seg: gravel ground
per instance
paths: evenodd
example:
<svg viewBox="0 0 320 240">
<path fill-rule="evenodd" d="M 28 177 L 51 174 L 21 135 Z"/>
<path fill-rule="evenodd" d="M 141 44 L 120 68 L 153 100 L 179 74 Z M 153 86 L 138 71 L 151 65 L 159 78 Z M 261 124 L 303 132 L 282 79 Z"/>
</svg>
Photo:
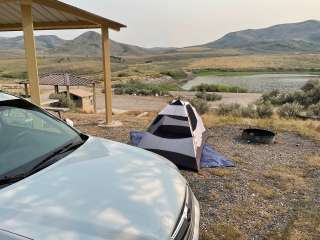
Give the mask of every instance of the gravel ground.
<svg viewBox="0 0 320 240">
<path fill-rule="evenodd" d="M 209 129 L 209 136 L 208 143 L 212 144 L 216 150 L 233 160 L 236 164 L 236 168 L 224 169 L 204 169 L 197 173 L 183 171 L 182 173 L 188 180 L 194 192 L 200 203 L 201 211 L 201 240 L 217 239 L 320 239 L 320 189 L 319 185 L 320 175 L 320 169 L 309 166 L 305 160 L 306 156 L 320 155 L 320 148 L 318 143 L 301 137 L 293 133 L 278 133 L 276 143 L 271 145 L 257 145 L 244 143 L 238 140 L 242 130 L 240 126 L 227 126 Z M 77 128 L 89 134 L 127 143 L 129 131 L 145 129 L 156 114 L 152 112 L 143 117 L 137 117 L 138 113 L 129 114 L 116 116 L 116 120 L 120 120 L 125 124 L 121 127 L 105 129 L 97 127 L 97 122 L 103 119 L 103 115 L 68 114 L 67 116 L 73 120 Z"/>
<path fill-rule="evenodd" d="M 184 172 L 200 202 L 202 216 L 201 227 L 204 232 L 214 222 L 236 227 L 246 239 L 266 239 L 273 238 L 271 234 L 285 228 L 291 220 L 296 209 L 296 205 L 302 204 L 306 196 L 316 198 L 312 184 L 320 181 L 320 171 L 312 177 L 304 177 L 305 171 L 310 171 L 304 160 L 306 156 L 320 154 L 319 144 L 307 139 L 303 139 L 296 134 L 288 133 L 278 133 L 276 144 L 268 145 L 245 144 L 237 139 L 243 130 L 239 127 L 229 126 L 209 129 L 210 137 L 207 142 L 211 144 L 221 153 L 236 162 L 236 168 L 223 172 L 206 169 L 197 174 L 188 172 Z M 262 187 L 261 192 L 249 187 L 253 184 Z M 282 174 L 286 174 L 288 169 L 294 176 L 286 176 L 282 179 Z M 295 179 L 295 173 L 303 172 L 301 178 Z M 270 173 L 276 172 L 274 180 L 269 177 Z M 316 199 L 310 199 L 311 203 L 316 204 Z M 262 192 L 273 191 L 268 195 Z M 287 182 L 294 185 L 286 186 Z M 315 239 L 320 239 L 318 234 Z M 276 171 L 280 168 L 282 172 Z M 284 181 L 282 186 L 280 181 Z M 319 187 L 316 192 L 319 193 Z"/>
</svg>

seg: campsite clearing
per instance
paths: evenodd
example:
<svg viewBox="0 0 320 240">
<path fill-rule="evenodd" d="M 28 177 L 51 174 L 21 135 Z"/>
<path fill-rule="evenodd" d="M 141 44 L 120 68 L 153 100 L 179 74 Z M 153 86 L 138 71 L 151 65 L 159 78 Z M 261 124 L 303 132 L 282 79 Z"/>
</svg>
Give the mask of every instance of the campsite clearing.
<svg viewBox="0 0 320 240">
<path fill-rule="evenodd" d="M 183 171 L 200 203 L 201 211 L 201 240 L 226 239 L 230 240 L 237 239 L 320 239 L 320 211 L 319 207 L 320 191 L 320 170 L 316 156 L 320 156 L 320 144 L 307 138 L 302 137 L 295 133 L 279 132 L 275 145 L 252 145 L 240 143 L 237 138 L 241 135 L 242 127 L 238 126 L 220 126 L 208 128 L 210 137 L 208 141 L 221 153 L 235 161 L 237 168 L 223 169 L 204 169 L 199 174 Z M 123 121 L 123 127 L 105 129 L 97 127 L 97 120 L 103 120 L 103 114 L 88 114 L 68 113 L 65 115 L 73 120 L 77 128 L 86 133 L 126 143 L 129 141 L 129 132 L 133 130 L 145 130 L 156 115 L 156 112 L 140 115 L 141 112 L 131 112 L 124 114 L 116 115 L 114 119 Z"/>
</svg>

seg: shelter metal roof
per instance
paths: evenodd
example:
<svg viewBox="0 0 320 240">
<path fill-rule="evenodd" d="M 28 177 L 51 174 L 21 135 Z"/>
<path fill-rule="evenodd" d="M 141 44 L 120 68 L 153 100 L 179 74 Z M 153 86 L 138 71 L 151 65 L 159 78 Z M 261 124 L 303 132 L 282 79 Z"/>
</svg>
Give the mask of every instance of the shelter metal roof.
<svg viewBox="0 0 320 240">
<path fill-rule="evenodd" d="M 26 4 L 30 4 L 32 7 L 32 12 L 35 31 L 36 30 L 70 29 L 80 29 L 99 28 L 103 26 L 110 28 L 117 31 L 126 26 L 122 24 L 86 11 L 62 2 L 55 0 L 0 0 L 0 31 L 18 31 L 22 30 L 21 3 Z"/>
<path fill-rule="evenodd" d="M 82 77 L 81 77 L 66 73 L 49 73 L 51 74 L 47 74 L 40 76 L 39 83 L 41 85 L 61 86 L 89 86 L 95 83 L 95 81 Z"/>
</svg>

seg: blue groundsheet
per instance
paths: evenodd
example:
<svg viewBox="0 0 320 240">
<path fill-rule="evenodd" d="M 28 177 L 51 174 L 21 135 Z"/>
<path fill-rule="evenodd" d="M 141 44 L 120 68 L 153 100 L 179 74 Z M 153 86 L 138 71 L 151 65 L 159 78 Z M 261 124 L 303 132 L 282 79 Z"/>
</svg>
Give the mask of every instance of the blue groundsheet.
<svg viewBox="0 0 320 240">
<path fill-rule="evenodd" d="M 205 144 L 202 151 L 201 162 L 201 168 L 206 168 L 227 167 L 234 167 L 235 165 L 231 160 L 227 159 L 222 155 L 216 151 L 215 151 L 211 145 L 207 144 Z M 130 140 L 132 145 L 137 146 L 138 146 L 141 140 L 144 136 L 145 132 L 144 132 L 132 131 L 134 132 L 130 132 Z"/>
</svg>

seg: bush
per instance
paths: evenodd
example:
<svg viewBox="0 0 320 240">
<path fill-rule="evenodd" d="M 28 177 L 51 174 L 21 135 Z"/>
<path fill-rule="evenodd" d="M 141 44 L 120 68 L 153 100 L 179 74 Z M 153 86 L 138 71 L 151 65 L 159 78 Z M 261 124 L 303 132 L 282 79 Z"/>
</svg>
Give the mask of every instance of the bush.
<svg viewBox="0 0 320 240">
<path fill-rule="evenodd" d="M 56 107 L 69 108 L 70 110 L 74 110 L 76 107 L 75 102 L 70 99 L 69 99 L 65 93 L 53 93 L 49 95 L 50 100 L 51 99 L 56 99 L 60 101 L 57 103 L 52 104 Z"/>
<path fill-rule="evenodd" d="M 127 72 L 121 72 L 120 74 L 119 72 L 117 76 L 120 77 L 128 77 L 131 75 Z"/>
<path fill-rule="evenodd" d="M 201 115 L 208 112 L 209 111 L 209 107 L 207 101 L 205 101 L 201 99 L 197 98 L 193 98 L 190 102 L 192 106 L 196 109 L 199 114 Z"/>
<path fill-rule="evenodd" d="M 163 72 L 161 72 L 161 74 L 169 76 L 176 80 L 183 79 L 187 78 L 187 75 L 184 70 L 180 69 L 178 70 L 174 70 Z"/>
<path fill-rule="evenodd" d="M 164 83 L 158 84 L 146 83 L 142 83 L 138 81 L 130 81 L 130 82 L 123 84 L 117 84 L 113 85 L 115 94 L 121 95 L 124 94 L 132 95 L 153 96 L 157 95 L 160 96 L 168 95 L 170 91 L 174 91 L 178 89 L 177 85 L 173 84 Z"/>
<path fill-rule="evenodd" d="M 271 104 L 276 104 L 275 101 L 279 96 L 280 95 L 280 91 L 278 90 L 273 90 L 270 92 L 266 93 L 262 95 L 261 100 L 263 103 L 268 102 L 273 103 Z"/>
<path fill-rule="evenodd" d="M 280 117 L 285 118 L 295 118 L 299 116 L 303 110 L 303 106 L 298 103 L 294 102 L 295 103 L 287 103 L 282 106 L 278 109 L 278 113 Z"/>
<path fill-rule="evenodd" d="M 210 93 L 210 94 L 203 92 L 198 92 L 196 95 L 197 98 L 202 99 L 208 101 L 218 101 L 222 99 L 222 96 L 215 93 Z"/>
<path fill-rule="evenodd" d="M 246 118 L 257 118 L 257 113 L 255 105 L 254 105 L 251 104 L 246 107 L 241 107 L 240 110 L 240 116 Z"/>
<path fill-rule="evenodd" d="M 241 108 L 240 104 L 220 104 L 217 110 L 218 115 L 226 116 L 229 115 L 237 116 L 241 116 Z"/>
<path fill-rule="evenodd" d="M 248 92 L 248 90 L 242 87 L 237 86 L 233 86 L 220 84 L 200 84 L 200 85 L 192 87 L 191 90 L 192 91 L 209 92 L 225 92 L 240 93 L 244 93 Z"/>
<path fill-rule="evenodd" d="M 320 102 L 316 104 L 314 104 L 309 106 L 307 111 L 308 115 L 313 116 L 320 116 Z"/>
<path fill-rule="evenodd" d="M 12 73 L 3 73 L 0 75 L 4 78 L 19 79 L 26 79 L 27 77 L 27 72 L 16 72 Z"/>
<path fill-rule="evenodd" d="M 312 80 L 308 81 L 301 89 L 303 90 L 301 91 L 308 92 L 314 89 L 319 87 L 320 85 L 320 81 L 318 80 Z"/>
<path fill-rule="evenodd" d="M 278 106 L 283 105 L 287 103 L 298 103 L 304 107 L 304 108 L 308 108 L 311 105 L 317 104 L 320 100 L 320 80 L 312 80 L 308 82 L 300 89 L 302 90 L 288 93 L 280 93 L 280 92 L 276 90 L 265 94 L 261 97 L 260 102 L 264 103 L 269 102 L 274 105 Z"/>
<path fill-rule="evenodd" d="M 242 106 L 238 104 L 221 104 L 217 110 L 217 115 L 228 116 L 240 117 L 249 118 L 269 118 L 272 116 L 273 112 L 273 108 L 271 104 L 262 104 L 256 105 L 250 104 L 246 107 Z"/>
<path fill-rule="evenodd" d="M 273 106 L 269 103 L 265 103 L 261 104 L 258 104 L 256 108 L 257 114 L 258 117 L 261 118 L 270 118 L 273 114 Z"/>
</svg>

